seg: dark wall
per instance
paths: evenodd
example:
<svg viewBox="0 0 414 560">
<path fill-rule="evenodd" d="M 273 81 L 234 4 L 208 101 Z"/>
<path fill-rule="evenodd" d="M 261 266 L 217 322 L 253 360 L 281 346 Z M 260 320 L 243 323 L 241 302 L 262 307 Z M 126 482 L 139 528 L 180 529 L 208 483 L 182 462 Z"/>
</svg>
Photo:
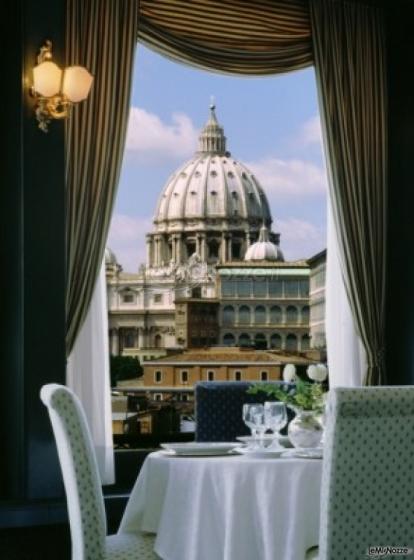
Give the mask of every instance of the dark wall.
<svg viewBox="0 0 414 560">
<path fill-rule="evenodd" d="M 414 18 L 414 5 L 409 2 L 400 3 L 390 2 L 387 7 L 388 51 L 389 125 L 390 129 L 389 148 L 390 161 L 389 180 L 388 267 L 386 350 L 386 358 L 389 384 L 414 384 L 414 92 L 413 87 L 414 65 L 414 33 L 412 25 Z"/>
<path fill-rule="evenodd" d="M 46 382 L 64 382 L 65 373 L 64 260 L 64 154 L 63 123 L 53 122 L 47 135 L 39 130 L 33 112 L 33 101 L 28 94 L 28 86 L 38 50 L 46 38 L 53 41 L 54 57 L 59 64 L 63 62 L 65 12 L 64 0 L 17 1 L 4 6 L 0 25 L 3 57 L 3 90 L 0 117 L 1 159 L 0 168 L 0 259 L 1 265 L 0 284 L 0 365 L 1 369 L 0 418 L 1 463 L 0 484 L 0 509 L 2 514 L 10 502 L 17 503 L 60 496 L 62 492 L 60 471 L 46 411 L 39 399 L 39 389 Z"/>
</svg>

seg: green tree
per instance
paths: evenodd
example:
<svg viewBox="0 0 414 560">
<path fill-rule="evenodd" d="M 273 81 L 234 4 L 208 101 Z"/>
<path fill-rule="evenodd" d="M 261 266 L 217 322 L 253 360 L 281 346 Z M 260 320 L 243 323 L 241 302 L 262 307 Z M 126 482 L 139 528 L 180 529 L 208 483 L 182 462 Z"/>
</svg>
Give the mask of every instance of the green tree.
<svg viewBox="0 0 414 560">
<path fill-rule="evenodd" d="M 115 387 L 118 381 L 140 377 L 143 375 L 143 369 L 137 357 L 123 356 L 116 356 L 110 355 L 110 362 L 111 386 Z"/>
</svg>

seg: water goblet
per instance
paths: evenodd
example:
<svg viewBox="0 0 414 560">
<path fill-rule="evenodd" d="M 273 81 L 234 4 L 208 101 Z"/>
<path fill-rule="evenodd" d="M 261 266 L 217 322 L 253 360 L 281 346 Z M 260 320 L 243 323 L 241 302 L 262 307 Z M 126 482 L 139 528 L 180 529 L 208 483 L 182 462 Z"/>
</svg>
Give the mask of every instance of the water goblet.
<svg viewBox="0 0 414 560">
<path fill-rule="evenodd" d="M 279 442 L 278 437 L 279 431 L 286 425 L 288 420 L 286 407 L 285 403 L 281 402 L 265 402 L 264 409 L 264 421 L 266 428 L 272 431 L 276 435 L 275 439 L 269 448 L 275 450 L 279 449 L 283 449 Z"/>
<path fill-rule="evenodd" d="M 262 404 L 256 403 L 248 403 L 243 405 L 243 411 L 242 416 L 244 422 L 250 430 L 253 438 L 257 438 L 258 435 L 263 435 L 266 429 L 264 426 L 264 408 Z"/>
</svg>

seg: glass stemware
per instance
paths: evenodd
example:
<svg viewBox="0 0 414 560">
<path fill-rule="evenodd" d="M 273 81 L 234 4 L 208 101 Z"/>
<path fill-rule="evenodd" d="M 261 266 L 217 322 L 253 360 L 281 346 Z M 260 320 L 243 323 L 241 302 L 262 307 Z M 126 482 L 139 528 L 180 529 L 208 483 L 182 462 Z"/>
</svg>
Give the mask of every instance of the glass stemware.
<svg viewBox="0 0 414 560">
<path fill-rule="evenodd" d="M 274 402 L 270 401 L 264 403 L 264 421 L 266 429 L 270 430 L 276 435 L 275 439 L 269 448 L 274 450 L 277 449 L 283 449 L 279 442 L 278 436 L 281 429 L 286 426 L 288 420 L 286 407 L 285 403 L 281 402 Z"/>
<path fill-rule="evenodd" d="M 266 427 L 264 419 L 264 405 L 257 403 L 249 403 L 243 405 L 243 420 L 250 430 L 253 438 L 258 438 L 258 441 L 261 447 L 263 443 L 263 436 L 267 428 Z"/>
</svg>

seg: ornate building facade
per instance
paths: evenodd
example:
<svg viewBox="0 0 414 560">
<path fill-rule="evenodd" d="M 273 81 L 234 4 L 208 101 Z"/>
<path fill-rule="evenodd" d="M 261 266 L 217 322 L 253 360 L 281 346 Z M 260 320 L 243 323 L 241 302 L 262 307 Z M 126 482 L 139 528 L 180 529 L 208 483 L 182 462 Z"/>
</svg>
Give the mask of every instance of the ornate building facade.
<svg viewBox="0 0 414 560">
<path fill-rule="evenodd" d="M 136 274 L 124 273 L 109 248 L 106 253 L 106 261 L 111 354 L 135 355 L 144 360 L 162 357 L 169 350 L 211 346 L 247 346 L 295 352 L 309 350 L 309 265 L 307 261 L 285 262 L 279 245 L 280 235 L 272 230 L 272 218 L 266 194 L 254 174 L 227 151 L 224 131 L 215 114 L 215 107 L 211 105 L 209 118 L 200 135 L 198 149 L 192 158 L 170 176 L 160 194 L 153 222 L 153 231 L 147 234 L 147 261 Z"/>
</svg>

